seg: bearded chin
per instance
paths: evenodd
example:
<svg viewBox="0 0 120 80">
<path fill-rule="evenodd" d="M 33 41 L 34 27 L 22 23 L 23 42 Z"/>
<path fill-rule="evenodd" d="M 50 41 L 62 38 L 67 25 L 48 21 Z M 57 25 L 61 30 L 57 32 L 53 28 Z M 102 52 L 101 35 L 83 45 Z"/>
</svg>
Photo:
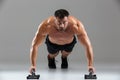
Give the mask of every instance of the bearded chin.
<svg viewBox="0 0 120 80">
<path fill-rule="evenodd" d="M 57 30 L 60 31 L 65 31 L 66 29 L 65 25 L 64 27 L 59 27 L 59 25 L 57 25 Z"/>
<path fill-rule="evenodd" d="M 65 28 L 58 28 L 58 31 L 65 31 Z"/>
<path fill-rule="evenodd" d="M 61 31 L 64 31 L 64 29 L 62 28 L 58 29 Z"/>
</svg>

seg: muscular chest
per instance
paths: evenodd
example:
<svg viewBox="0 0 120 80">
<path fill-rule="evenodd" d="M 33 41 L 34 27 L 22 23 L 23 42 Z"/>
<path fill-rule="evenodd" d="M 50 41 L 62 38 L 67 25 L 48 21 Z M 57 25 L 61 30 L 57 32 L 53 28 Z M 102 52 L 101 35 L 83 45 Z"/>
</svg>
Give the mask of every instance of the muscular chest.
<svg viewBox="0 0 120 80">
<path fill-rule="evenodd" d="M 59 39 L 68 39 L 73 37 L 74 33 L 69 27 L 67 30 L 63 31 L 59 31 L 56 29 L 54 29 L 50 30 L 49 35 L 50 37 L 56 39 L 56 38 Z"/>
</svg>

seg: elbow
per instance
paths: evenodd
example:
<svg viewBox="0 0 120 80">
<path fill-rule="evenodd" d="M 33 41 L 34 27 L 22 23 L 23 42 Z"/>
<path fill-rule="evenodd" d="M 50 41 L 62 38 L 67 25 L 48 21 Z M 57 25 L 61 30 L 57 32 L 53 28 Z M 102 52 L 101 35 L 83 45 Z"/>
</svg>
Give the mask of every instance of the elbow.
<svg viewBox="0 0 120 80">
<path fill-rule="evenodd" d="M 32 44 L 32 49 L 35 50 L 39 49 L 38 48 L 38 46 L 34 44 L 33 46 Z"/>
<path fill-rule="evenodd" d="M 38 45 L 34 44 L 32 44 L 31 49 L 31 53 L 33 53 L 38 50 Z"/>
<path fill-rule="evenodd" d="M 91 43 L 90 43 L 86 45 L 87 50 L 88 49 L 92 49 L 92 47 Z"/>
<path fill-rule="evenodd" d="M 33 41 L 31 46 L 33 46 L 31 47 L 35 49 L 38 48 L 38 44 L 34 41 Z"/>
</svg>

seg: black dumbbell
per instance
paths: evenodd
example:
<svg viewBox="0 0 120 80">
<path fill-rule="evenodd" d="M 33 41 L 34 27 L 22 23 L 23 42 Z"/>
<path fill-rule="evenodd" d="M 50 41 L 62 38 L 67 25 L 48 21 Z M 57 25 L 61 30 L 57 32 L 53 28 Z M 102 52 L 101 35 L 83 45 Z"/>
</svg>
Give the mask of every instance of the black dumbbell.
<svg viewBox="0 0 120 80">
<path fill-rule="evenodd" d="M 38 80 L 40 76 L 41 75 L 36 75 L 35 73 L 35 69 L 34 71 L 33 69 L 31 75 L 29 75 L 27 76 L 27 80 L 31 79 L 35 79 Z"/>
<path fill-rule="evenodd" d="M 89 74 L 87 74 L 89 75 L 85 74 L 84 79 L 97 79 L 97 78 L 96 74 L 93 74 L 93 70 L 91 70 L 93 69 L 89 70 Z"/>
</svg>

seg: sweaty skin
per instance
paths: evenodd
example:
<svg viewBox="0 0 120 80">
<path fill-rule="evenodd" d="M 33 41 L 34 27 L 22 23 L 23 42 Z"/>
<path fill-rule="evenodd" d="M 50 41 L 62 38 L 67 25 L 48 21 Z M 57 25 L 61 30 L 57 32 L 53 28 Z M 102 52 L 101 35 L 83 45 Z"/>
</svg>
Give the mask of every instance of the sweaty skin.
<svg viewBox="0 0 120 80">
<path fill-rule="evenodd" d="M 68 44 L 72 42 L 74 37 L 74 35 L 76 35 L 79 41 L 79 42 L 83 44 L 86 50 L 86 54 L 88 63 L 88 69 L 93 69 L 94 72 L 93 61 L 93 51 L 92 46 L 87 34 L 85 29 L 82 23 L 78 20 L 72 16 L 65 17 L 64 19 L 61 19 L 63 20 L 57 18 L 53 16 L 52 16 L 50 17 L 41 23 L 39 26 L 35 36 L 32 42 L 32 48 L 31 46 L 30 56 L 31 66 L 30 70 L 34 68 L 35 70 L 36 66 L 36 62 L 38 50 L 39 45 L 41 45 L 48 34 L 49 36 L 49 40 L 53 43 L 60 45 Z"/>
</svg>

